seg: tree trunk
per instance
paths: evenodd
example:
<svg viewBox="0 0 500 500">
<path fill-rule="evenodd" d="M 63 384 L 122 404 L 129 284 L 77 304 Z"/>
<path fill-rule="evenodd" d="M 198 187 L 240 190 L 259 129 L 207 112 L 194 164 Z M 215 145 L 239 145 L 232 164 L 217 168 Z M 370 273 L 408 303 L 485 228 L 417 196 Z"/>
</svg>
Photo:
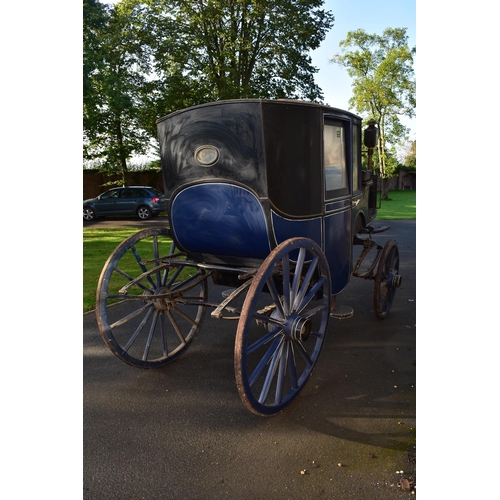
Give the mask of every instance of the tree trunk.
<svg viewBox="0 0 500 500">
<path fill-rule="evenodd" d="M 119 148 L 120 164 L 120 169 L 122 177 L 122 186 L 124 187 L 128 186 L 127 174 L 128 172 L 125 150 L 123 144 L 123 136 L 121 128 L 121 123 L 118 119 L 117 130 L 117 140 Z"/>
<path fill-rule="evenodd" d="M 388 191 L 389 183 L 387 178 L 383 177 L 381 179 L 381 200 L 388 200 Z"/>
<path fill-rule="evenodd" d="M 379 135 L 377 147 L 378 148 L 379 164 L 380 173 L 381 181 L 381 200 L 388 200 L 388 183 L 386 177 L 386 166 L 385 143 L 385 137 L 384 116 L 381 116 L 379 123 Z"/>
<path fill-rule="evenodd" d="M 128 185 L 128 181 L 127 176 L 128 170 L 127 166 L 126 159 L 122 157 L 121 160 L 121 165 L 122 183 L 123 187 L 127 187 Z"/>
</svg>

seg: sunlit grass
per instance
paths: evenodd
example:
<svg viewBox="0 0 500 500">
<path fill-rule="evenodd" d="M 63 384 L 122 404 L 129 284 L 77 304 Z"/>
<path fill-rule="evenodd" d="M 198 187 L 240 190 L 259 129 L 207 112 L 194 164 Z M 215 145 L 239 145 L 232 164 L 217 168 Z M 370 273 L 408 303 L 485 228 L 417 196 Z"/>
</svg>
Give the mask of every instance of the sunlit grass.
<svg viewBox="0 0 500 500">
<path fill-rule="evenodd" d="M 124 240 L 139 230 L 136 228 L 117 228 L 95 229 L 83 229 L 83 308 L 84 312 L 95 309 L 96 291 L 98 282 L 101 272 L 106 261 L 115 248 Z"/>
<path fill-rule="evenodd" d="M 383 200 L 381 203 L 381 208 L 378 209 L 376 218 L 379 220 L 416 220 L 416 190 L 408 190 L 400 191 L 394 190 L 396 191 L 389 191 L 389 200 Z"/>
</svg>

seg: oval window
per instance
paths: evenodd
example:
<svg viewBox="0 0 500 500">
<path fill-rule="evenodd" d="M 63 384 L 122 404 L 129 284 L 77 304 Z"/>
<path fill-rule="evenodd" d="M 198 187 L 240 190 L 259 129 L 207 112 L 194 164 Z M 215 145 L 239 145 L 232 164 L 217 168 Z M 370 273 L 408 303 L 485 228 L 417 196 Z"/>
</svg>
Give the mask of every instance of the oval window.
<svg viewBox="0 0 500 500">
<path fill-rule="evenodd" d="M 194 156 L 197 163 L 202 166 L 210 166 L 214 164 L 218 161 L 219 157 L 219 153 L 218 149 L 213 146 L 201 146 L 196 149 Z"/>
</svg>

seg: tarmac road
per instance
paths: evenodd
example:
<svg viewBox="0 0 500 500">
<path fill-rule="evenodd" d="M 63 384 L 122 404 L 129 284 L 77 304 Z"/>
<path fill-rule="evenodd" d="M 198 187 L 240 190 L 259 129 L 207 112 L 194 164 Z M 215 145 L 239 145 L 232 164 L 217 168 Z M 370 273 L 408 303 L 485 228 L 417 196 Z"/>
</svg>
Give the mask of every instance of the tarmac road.
<svg viewBox="0 0 500 500">
<path fill-rule="evenodd" d="M 168 217 L 165 215 L 159 215 L 146 220 L 141 220 L 137 217 L 108 217 L 98 218 L 91 221 L 83 220 L 83 227 L 86 228 L 92 227 L 96 228 L 115 227 L 137 227 L 139 230 L 148 227 L 163 227 L 168 226 Z"/>
<path fill-rule="evenodd" d="M 416 497 L 397 486 L 402 478 L 416 481 L 416 393 L 416 278 L 416 221 L 389 221 L 391 229 L 374 237 L 379 244 L 394 238 L 398 243 L 403 278 L 388 317 L 380 322 L 373 313 L 373 282 L 354 278 L 338 298 L 338 303 L 354 307 L 354 318 L 342 320 L 331 319 L 326 340 L 316 368 L 303 391 L 287 409 L 276 416 L 267 418 L 255 416 L 246 410 L 238 397 L 233 370 L 233 352 L 236 322 L 213 319 L 207 314 L 201 332 L 185 355 L 163 369 L 144 371 L 124 364 L 109 351 L 100 337 L 94 313 L 83 316 L 84 354 L 84 500 L 173 499 L 200 500 L 223 499 L 326 499 L 387 500 Z M 222 289 L 209 282 L 210 300 L 220 300 Z M 150 221 L 158 225 L 159 218 Z"/>
</svg>

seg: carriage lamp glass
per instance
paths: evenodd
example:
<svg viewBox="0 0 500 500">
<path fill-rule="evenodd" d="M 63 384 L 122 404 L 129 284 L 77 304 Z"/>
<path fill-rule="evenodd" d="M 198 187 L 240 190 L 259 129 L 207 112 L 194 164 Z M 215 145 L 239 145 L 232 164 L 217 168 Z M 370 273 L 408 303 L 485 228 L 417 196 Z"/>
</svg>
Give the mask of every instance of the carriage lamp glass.
<svg viewBox="0 0 500 500">
<path fill-rule="evenodd" d="M 218 161 L 219 157 L 219 151 L 216 147 L 212 146 L 205 145 L 197 148 L 194 155 L 196 161 L 199 165 L 204 166 L 210 166 L 214 164 Z"/>
</svg>

